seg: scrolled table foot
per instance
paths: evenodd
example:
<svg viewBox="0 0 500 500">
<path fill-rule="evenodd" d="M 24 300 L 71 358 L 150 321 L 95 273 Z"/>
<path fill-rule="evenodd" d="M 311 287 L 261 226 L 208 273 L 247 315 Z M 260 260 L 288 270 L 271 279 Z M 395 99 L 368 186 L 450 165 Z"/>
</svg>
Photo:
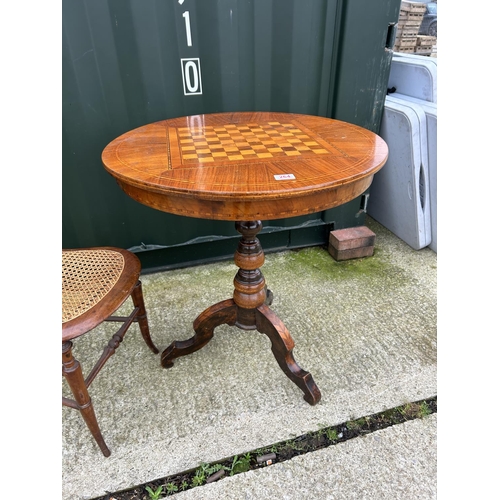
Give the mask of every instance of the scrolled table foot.
<svg viewBox="0 0 500 500">
<path fill-rule="evenodd" d="M 310 373 L 302 369 L 296 362 L 292 354 L 294 342 L 288 330 L 279 318 L 265 303 L 256 310 L 256 322 L 258 331 L 267 335 L 271 341 L 272 345 L 271 349 L 279 365 L 288 378 L 298 386 L 303 391 L 305 400 L 311 405 L 317 404 L 321 398 L 321 393 Z"/>
<path fill-rule="evenodd" d="M 181 342 L 177 341 L 173 341 L 167 348 L 162 351 L 161 358 L 161 366 L 164 368 L 169 368 L 173 367 L 173 360 L 179 356 L 178 351 L 183 348 L 180 346 Z"/>
<path fill-rule="evenodd" d="M 182 356 L 188 355 L 204 347 L 212 338 L 216 327 L 223 324 L 235 325 L 237 313 L 237 307 L 232 299 L 229 299 L 218 303 L 208 308 L 197 317 L 193 324 L 195 335 L 190 339 L 183 341 L 175 341 L 162 352 L 161 359 L 161 366 L 165 368 L 171 368 L 175 359 Z"/>
</svg>

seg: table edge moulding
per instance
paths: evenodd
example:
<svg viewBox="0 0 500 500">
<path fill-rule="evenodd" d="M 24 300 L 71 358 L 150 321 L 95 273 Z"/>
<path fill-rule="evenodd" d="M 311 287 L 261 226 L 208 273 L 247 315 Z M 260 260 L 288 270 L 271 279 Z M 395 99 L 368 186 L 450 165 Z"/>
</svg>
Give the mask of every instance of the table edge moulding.
<svg viewBox="0 0 500 500">
<path fill-rule="evenodd" d="M 128 132 L 115 139 L 103 150 L 102 159 L 105 167 L 127 194 L 138 202 L 162 211 L 191 217 L 221 220 L 270 220 L 310 214 L 341 205 L 363 193 L 370 185 L 374 174 L 381 168 L 387 159 L 387 146 L 383 140 L 371 131 L 349 123 L 322 117 L 285 113 L 249 112 L 209 114 L 175 118 L 145 125 Z M 229 124 L 235 127 L 262 123 L 281 124 L 280 128 L 301 131 L 292 140 L 299 141 L 301 148 L 311 148 L 306 151 L 274 151 L 287 136 L 268 137 L 269 145 L 250 142 L 242 152 L 227 132 L 226 139 L 219 139 L 213 129 L 221 129 Z M 210 127 L 218 146 L 236 151 L 213 153 L 231 155 L 222 157 L 201 153 L 194 159 L 180 149 L 198 141 L 188 136 L 184 129 L 197 134 Z M 179 137 L 180 128 L 187 138 Z M 303 143 L 318 143 L 311 147 Z M 253 148 L 252 155 L 244 155 Z"/>
</svg>

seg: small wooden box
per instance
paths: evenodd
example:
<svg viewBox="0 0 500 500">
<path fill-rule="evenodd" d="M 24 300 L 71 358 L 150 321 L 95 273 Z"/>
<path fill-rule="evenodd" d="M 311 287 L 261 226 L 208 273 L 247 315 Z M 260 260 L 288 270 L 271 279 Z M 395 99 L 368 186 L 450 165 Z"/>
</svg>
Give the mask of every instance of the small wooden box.
<svg viewBox="0 0 500 500">
<path fill-rule="evenodd" d="M 416 45 L 418 46 L 422 46 L 431 47 L 436 44 L 437 40 L 437 37 L 431 36 L 422 35 L 418 35 L 417 37 L 417 41 Z"/>
<path fill-rule="evenodd" d="M 408 18 L 405 22 L 404 26 L 407 27 L 415 27 L 420 28 L 421 25 L 423 20 L 423 14 L 417 14 L 409 13 Z"/>
<path fill-rule="evenodd" d="M 415 46 L 414 48 L 414 52 L 417 54 L 424 55 L 430 55 L 432 52 L 432 46 Z"/>
<path fill-rule="evenodd" d="M 393 52 L 408 53 L 414 53 L 415 46 L 408 47 L 394 46 L 393 50 L 395 51 Z"/>
<path fill-rule="evenodd" d="M 419 29 L 417 27 L 413 26 L 404 26 L 401 30 L 397 32 L 398 37 L 400 34 L 402 38 L 407 37 L 416 37 L 418 34 Z"/>
<path fill-rule="evenodd" d="M 403 0 L 402 0 L 400 8 L 400 11 L 424 14 L 426 10 L 426 4 L 421 2 L 414 2 Z"/>
<path fill-rule="evenodd" d="M 402 37 L 400 40 L 399 44 L 398 44 L 400 48 L 403 47 L 415 47 L 417 43 L 417 38 L 415 37 Z"/>
<path fill-rule="evenodd" d="M 336 261 L 372 256 L 374 251 L 375 233 L 365 226 L 356 227 L 338 230 L 330 232 L 328 251 Z"/>
</svg>

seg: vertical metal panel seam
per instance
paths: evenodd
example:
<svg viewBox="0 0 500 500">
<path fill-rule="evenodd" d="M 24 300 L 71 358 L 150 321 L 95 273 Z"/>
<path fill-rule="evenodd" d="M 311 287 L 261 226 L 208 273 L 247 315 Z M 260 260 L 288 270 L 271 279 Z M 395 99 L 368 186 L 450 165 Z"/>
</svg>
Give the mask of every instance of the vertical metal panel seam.
<svg viewBox="0 0 500 500">
<path fill-rule="evenodd" d="M 331 65 L 331 72 L 329 93 L 329 97 L 327 107 L 329 111 L 328 117 L 334 118 L 336 112 L 337 90 L 336 92 L 338 79 L 340 78 L 338 69 L 339 69 L 341 61 L 341 52 L 343 35 L 344 29 L 343 30 L 345 13 L 344 4 L 344 0 L 337 0 L 336 7 L 335 26 Z"/>
</svg>

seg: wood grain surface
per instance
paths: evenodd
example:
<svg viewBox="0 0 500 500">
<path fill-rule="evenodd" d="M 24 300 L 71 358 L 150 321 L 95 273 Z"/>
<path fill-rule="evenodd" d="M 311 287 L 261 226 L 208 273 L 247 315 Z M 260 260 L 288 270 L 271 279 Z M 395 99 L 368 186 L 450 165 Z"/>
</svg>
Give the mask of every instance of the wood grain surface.
<svg viewBox="0 0 500 500">
<path fill-rule="evenodd" d="M 103 151 L 102 160 L 105 168 L 116 180 L 121 188 L 134 200 L 158 210 L 192 217 L 223 220 L 266 220 L 283 218 L 313 213 L 346 203 L 364 192 L 372 182 L 373 176 L 386 162 L 389 148 L 380 137 L 368 130 L 345 122 L 322 117 L 285 113 L 261 112 L 234 112 L 181 117 L 152 123 L 130 131 L 113 140 Z"/>
</svg>

